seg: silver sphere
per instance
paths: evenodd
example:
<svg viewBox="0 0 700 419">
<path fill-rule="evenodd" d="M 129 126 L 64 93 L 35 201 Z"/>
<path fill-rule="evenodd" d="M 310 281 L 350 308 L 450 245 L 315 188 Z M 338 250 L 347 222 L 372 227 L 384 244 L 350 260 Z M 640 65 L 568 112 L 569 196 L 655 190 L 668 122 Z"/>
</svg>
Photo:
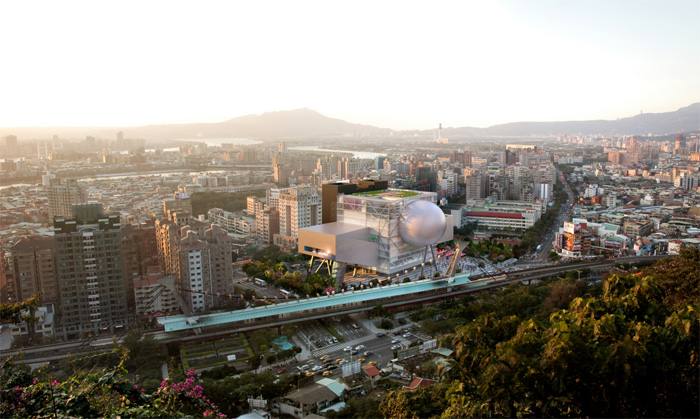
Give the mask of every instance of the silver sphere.
<svg viewBox="0 0 700 419">
<path fill-rule="evenodd" d="M 443 212 L 438 206 L 427 200 L 415 200 L 407 204 L 403 211 L 399 227 L 399 232 L 402 239 L 411 244 L 417 246 L 426 246 L 434 244 L 442 237 L 446 229 L 446 218 Z"/>
</svg>

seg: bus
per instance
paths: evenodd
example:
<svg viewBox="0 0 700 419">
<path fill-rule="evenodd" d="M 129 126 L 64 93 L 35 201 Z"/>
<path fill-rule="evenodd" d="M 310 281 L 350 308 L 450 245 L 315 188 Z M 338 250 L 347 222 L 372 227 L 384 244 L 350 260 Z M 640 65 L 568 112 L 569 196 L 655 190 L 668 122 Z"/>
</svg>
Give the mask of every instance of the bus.
<svg viewBox="0 0 700 419">
<path fill-rule="evenodd" d="M 261 287 L 267 287 L 267 283 L 265 280 L 258 278 L 254 278 L 254 284 Z"/>
</svg>

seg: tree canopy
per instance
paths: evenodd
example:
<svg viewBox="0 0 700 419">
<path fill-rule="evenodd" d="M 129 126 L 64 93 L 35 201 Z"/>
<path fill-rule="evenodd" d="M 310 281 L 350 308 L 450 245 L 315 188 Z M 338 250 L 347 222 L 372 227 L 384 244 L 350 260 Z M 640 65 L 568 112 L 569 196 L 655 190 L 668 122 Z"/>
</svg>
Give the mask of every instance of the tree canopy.
<svg viewBox="0 0 700 419">
<path fill-rule="evenodd" d="M 689 250 L 681 256 L 642 271 L 611 275 L 605 279 L 599 292 L 583 294 L 579 284 L 573 283 L 552 286 L 545 298 L 534 302 L 539 308 L 529 316 L 497 309 L 484 311 L 457 329 L 452 338 L 456 368 L 452 368 L 450 380 L 416 393 L 395 392 L 385 399 L 379 411 L 387 418 L 400 411 L 408 418 L 420 411 L 419 417 L 538 416 L 561 417 L 584 416 L 613 417 L 673 417 L 698 416 L 700 317 L 698 270 L 700 263 L 697 250 Z M 552 312 L 543 318 L 542 312 Z"/>
</svg>

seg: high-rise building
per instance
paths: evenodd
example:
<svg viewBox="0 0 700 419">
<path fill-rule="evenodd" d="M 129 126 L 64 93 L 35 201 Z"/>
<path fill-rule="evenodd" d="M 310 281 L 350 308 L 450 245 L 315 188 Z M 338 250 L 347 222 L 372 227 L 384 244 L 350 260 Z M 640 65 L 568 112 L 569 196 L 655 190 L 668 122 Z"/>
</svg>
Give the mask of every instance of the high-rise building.
<svg viewBox="0 0 700 419">
<path fill-rule="evenodd" d="M 132 290 L 134 286 L 134 281 L 143 276 L 151 269 L 159 266 L 158 251 L 156 241 L 155 227 L 152 221 L 148 223 L 134 224 L 129 224 L 122 227 L 122 259 L 124 268 L 123 272 L 126 290 Z M 129 312 L 133 312 L 135 307 L 134 296 L 132 292 L 127 293 Z"/>
<path fill-rule="evenodd" d="M 285 236 L 287 241 L 294 241 L 298 236 L 298 229 L 320 224 L 322 219 L 322 207 L 320 197 L 316 188 L 309 186 L 299 186 L 280 190 L 277 206 L 279 215 L 280 235 Z"/>
<path fill-rule="evenodd" d="M 259 242 L 267 244 L 273 243 L 274 238 L 279 232 L 279 215 L 277 209 L 265 207 L 257 211 L 256 210 L 255 225 L 255 230 L 256 238 Z"/>
<path fill-rule="evenodd" d="M 54 241 L 52 237 L 40 236 L 24 237 L 12 245 L 6 255 L 7 266 L 6 279 L 14 282 L 13 287 L 16 291 L 14 296 L 18 301 L 27 299 L 33 296 L 37 296 L 41 304 L 52 304 L 57 308 L 59 301 L 59 289 L 56 274 Z"/>
<path fill-rule="evenodd" d="M 386 156 L 377 156 L 375 159 L 375 169 L 379 171 L 384 170 L 384 164 L 386 160 Z"/>
<path fill-rule="evenodd" d="M 488 175 L 483 174 L 480 170 L 476 169 L 468 168 L 464 169 L 465 181 L 465 192 L 466 202 L 469 202 L 486 198 L 488 191 Z"/>
<path fill-rule="evenodd" d="M 84 189 L 74 180 L 69 179 L 62 182 L 52 180 L 47 188 L 48 196 L 48 208 L 49 224 L 53 223 L 55 217 L 65 217 L 70 218 L 72 215 L 72 206 L 78 204 L 82 204 L 86 202 L 86 195 Z"/>
<path fill-rule="evenodd" d="M 16 290 L 14 281 L 9 273 L 9 269 L 7 261 L 5 257 L 5 252 L 0 248 L 0 303 L 9 303 L 17 301 L 16 294 Z"/>
<path fill-rule="evenodd" d="M 435 192 L 437 189 L 437 175 L 435 171 L 429 166 L 418 166 L 415 173 L 416 187 L 417 190 Z"/>
<path fill-rule="evenodd" d="M 162 221 L 158 220 L 156 224 L 156 235 L 158 246 L 159 258 L 164 275 L 174 275 L 176 288 L 184 300 L 187 308 L 192 312 L 201 312 L 212 308 L 223 302 L 224 295 L 232 291 L 232 243 L 227 233 L 219 226 L 212 224 L 207 224 L 191 220 L 191 225 L 180 226 L 169 220 Z"/>
<path fill-rule="evenodd" d="M 438 173 L 438 182 L 441 196 L 445 196 L 450 197 L 455 195 L 459 192 L 459 187 L 458 174 L 451 170 L 440 170 Z"/>
<path fill-rule="evenodd" d="M 123 265 L 121 247 L 121 225 L 118 215 L 104 215 L 100 204 L 82 204 L 73 206 L 73 214 L 71 218 L 57 217 L 54 222 L 56 257 L 56 268 L 61 306 L 60 321 L 66 337 L 74 337 L 106 330 L 124 327 L 129 320 L 127 290 L 123 275 Z"/>
<path fill-rule="evenodd" d="M 686 140 L 684 135 L 683 134 L 679 134 L 675 136 L 674 145 L 674 155 L 680 155 L 686 147 Z"/>
</svg>

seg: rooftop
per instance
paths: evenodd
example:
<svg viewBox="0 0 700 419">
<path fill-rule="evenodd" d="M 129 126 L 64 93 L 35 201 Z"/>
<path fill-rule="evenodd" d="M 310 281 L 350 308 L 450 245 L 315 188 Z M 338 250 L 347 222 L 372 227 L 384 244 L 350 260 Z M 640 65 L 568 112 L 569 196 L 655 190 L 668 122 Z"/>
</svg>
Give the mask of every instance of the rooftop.
<svg viewBox="0 0 700 419">
<path fill-rule="evenodd" d="M 362 192 L 352 194 L 353 196 L 366 197 L 379 198 L 389 200 L 395 200 L 408 198 L 416 196 L 420 194 L 420 192 L 411 190 L 393 189 L 386 189 L 384 190 L 378 190 Z"/>
</svg>

